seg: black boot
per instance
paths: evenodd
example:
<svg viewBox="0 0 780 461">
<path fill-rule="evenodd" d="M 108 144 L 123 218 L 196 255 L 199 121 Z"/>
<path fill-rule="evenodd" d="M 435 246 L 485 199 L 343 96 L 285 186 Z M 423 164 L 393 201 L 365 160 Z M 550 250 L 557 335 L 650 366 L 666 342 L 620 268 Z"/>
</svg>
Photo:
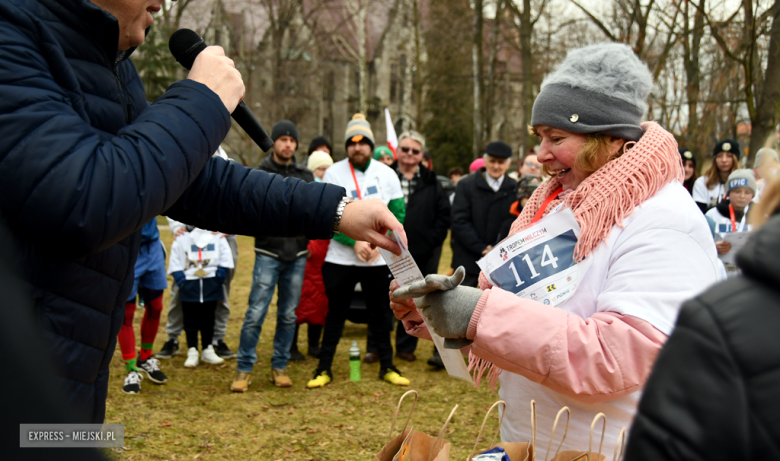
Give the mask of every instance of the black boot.
<svg viewBox="0 0 780 461">
<path fill-rule="evenodd" d="M 308 355 L 313 356 L 311 357 L 319 358 L 320 350 L 320 339 L 323 329 L 323 325 L 318 325 L 308 324 Z"/>
<path fill-rule="evenodd" d="M 434 346 L 434 353 L 433 357 L 429 358 L 427 362 L 428 365 L 432 366 L 436 369 L 434 370 L 439 370 L 444 369 L 444 365 L 437 349 Z"/>
<path fill-rule="evenodd" d="M 305 361 L 305 356 L 299 351 L 297 343 L 298 343 L 298 336 L 300 325 L 297 323 L 292 344 L 290 350 L 290 361 Z"/>
</svg>

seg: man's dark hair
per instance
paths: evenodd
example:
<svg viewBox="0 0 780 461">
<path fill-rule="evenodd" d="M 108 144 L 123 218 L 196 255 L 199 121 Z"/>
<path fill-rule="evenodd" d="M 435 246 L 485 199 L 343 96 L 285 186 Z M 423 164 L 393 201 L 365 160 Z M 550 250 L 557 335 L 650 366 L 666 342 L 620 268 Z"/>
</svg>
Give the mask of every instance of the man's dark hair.
<svg viewBox="0 0 780 461">
<path fill-rule="evenodd" d="M 450 178 L 454 175 L 458 175 L 463 176 L 463 169 L 459 167 L 455 167 L 450 169 L 447 173 L 447 177 Z"/>
</svg>

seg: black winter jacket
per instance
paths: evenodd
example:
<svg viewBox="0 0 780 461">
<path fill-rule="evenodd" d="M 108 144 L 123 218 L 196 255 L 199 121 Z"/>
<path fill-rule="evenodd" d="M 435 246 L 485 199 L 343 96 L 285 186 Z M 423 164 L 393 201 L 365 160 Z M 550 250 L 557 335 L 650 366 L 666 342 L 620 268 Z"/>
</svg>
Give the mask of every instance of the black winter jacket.
<svg viewBox="0 0 780 461">
<path fill-rule="evenodd" d="M 280 237 L 258 236 L 255 239 L 255 252 L 263 254 L 284 261 L 291 262 L 302 256 L 307 254 L 308 239 L 304 236 L 292 237 Z M 287 165 L 281 164 L 277 162 L 273 159 L 273 153 L 269 153 L 258 165 L 258 169 L 271 173 L 274 173 L 286 178 L 295 178 L 303 180 L 309 183 L 314 182 L 314 178 L 313 173 L 300 164 L 296 163 L 294 159 L 292 163 Z"/>
<path fill-rule="evenodd" d="M 478 275 L 480 270 L 476 262 L 482 257 L 481 252 L 488 246 L 497 243 L 501 227 L 504 221 L 511 218 L 510 207 L 516 199 L 517 187 L 517 182 L 506 175 L 497 193 L 489 187 L 485 177 L 487 169 L 483 168 L 460 180 L 457 185 L 452 210 L 452 240 L 453 256 L 452 267 L 464 266 L 467 274 Z"/>
<path fill-rule="evenodd" d="M 41 328 L 61 375 L 52 379 L 81 413 L 77 420 L 100 423 L 104 417 L 110 363 L 124 314 L 124 304 L 133 285 L 133 271 L 143 225 L 161 213 L 195 226 L 229 233 L 291 235 L 305 234 L 310 238 L 330 238 L 335 209 L 345 190 L 334 186 L 312 185 L 243 167 L 211 156 L 230 128 L 230 116 L 218 96 L 204 85 L 188 79 L 174 84 L 156 101 L 148 105 L 140 78 L 127 53 L 117 53 L 119 32 L 117 19 L 87 0 L 2 0 L 0 8 L 0 215 L 6 216 L 20 253 Z"/>
<path fill-rule="evenodd" d="M 427 263 L 433 257 L 434 251 L 445 241 L 450 225 L 450 217 L 451 213 L 449 200 L 435 173 L 420 165 L 418 178 L 415 189 L 411 193 L 408 200 L 404 222 L 404 227 L 409 243 L 409 250 L 416 263 L 421 266 Z M 404 176 L 396 169 L 399 179 Z"/>
<path fill-rule="evenodd" d="M 625 461 L 650 460 L 780 460 L 780 320 L 780 216 L 775 216 L 759 229 L 737 256 L 737 262 L 744 274 L 715 286 L 683 306 L 673 332 L 661 351 L 644 391 L 631 433 Z"/>
</svg>

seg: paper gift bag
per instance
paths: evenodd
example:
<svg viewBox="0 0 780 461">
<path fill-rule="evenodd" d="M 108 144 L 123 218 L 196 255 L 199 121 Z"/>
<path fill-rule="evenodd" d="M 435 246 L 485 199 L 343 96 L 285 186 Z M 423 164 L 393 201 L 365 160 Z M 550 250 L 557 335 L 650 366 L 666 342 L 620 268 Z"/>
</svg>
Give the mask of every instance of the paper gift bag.
<svg viewBox="0 0 780 461">
<path fill-rule="evenodd" d="M 607 422 L 606 416 L 602 413 L 597 414 L 594 418 L 591 425 L 588 451 L 572 450 L 559 451 L 567 435 L 568 429 L 570 412 L 568 407 L 563 407 L 559 412 L 554 422 L 547 452 L 545 456 L 545 461 L 548 460 L 549 453 L 556 431 L 560 416 L 565 412 L 567 416 L 567 421 L 563 436 L 551 461 L 605 461 L 607 457 L 601 454 L 602 451 Z M 618 461 L 622 456 L 623 448 L 625 441 L 625 428 L 622 429 L 618 437 L 618 442 L 616 446 L 613 461 Z M 593 437 L 597 424 L 600 419 L 602 421 L 601 428 L 601 436 L 598 451 L 593 451 Z"/>
<path fill-rule="evenodd" d="M 495 441 L 500 431 L 506 410 L 506 403 L 500 399 L 492 405 L 484 417 L 483 422 L 478 434 L 471 454 L 467 461 L 472 461 L 473 457 L 476 456 L 478 444 L 491 411 L 501 405 L 504 406 L 500 415 L 498 429 L 494 435 L 493 439 L 490 444 L 491 450 L 497 447 L 503 449 L 510 461 L 534 461 L 534 448 L 536 440 L 536 414 L 535 401 L 531 400 L 531 417 L 532 437 L 529 442 L 501 442 L 495 445 Z"/>
<path fill-rule="evenodd" d="M 387 442 L 380 452 L 375 457 L 375 461 L 449 461 L 451 444 L 443 438 L 449 423 L 458 407 L 456 404 L 444 424 L 437 438 L 432 437 L 422 432 L 407 428 L 417 402 L 418 396 L 417 391 L 411 390 L 402 395 L 395 410 Z M 414 394 L 414 402 L 410 411 L 403 429 L 394 439 L 392 435 L 395 431 L 397 416 L 403 401 L 410 394 Z"/>
</svg>

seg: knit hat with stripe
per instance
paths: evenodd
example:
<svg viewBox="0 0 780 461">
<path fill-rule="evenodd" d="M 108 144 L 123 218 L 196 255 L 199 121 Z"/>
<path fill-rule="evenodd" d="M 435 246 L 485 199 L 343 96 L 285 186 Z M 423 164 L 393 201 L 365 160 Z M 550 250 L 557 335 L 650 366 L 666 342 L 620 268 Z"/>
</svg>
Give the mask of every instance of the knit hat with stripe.
<svg viewBox="0 0 780 461">
<path fill-rule="evenodd" d="M 369 123 L 363 114 L 358 113 L 353 116 L 351 121 L 348 123 L 345 134 L 345 146 L 348 146 L 352 143 L 357 143 L 365 139 L 370 143 L 372 151 L 375 145 L 375 139 Z"/>
</svg>

